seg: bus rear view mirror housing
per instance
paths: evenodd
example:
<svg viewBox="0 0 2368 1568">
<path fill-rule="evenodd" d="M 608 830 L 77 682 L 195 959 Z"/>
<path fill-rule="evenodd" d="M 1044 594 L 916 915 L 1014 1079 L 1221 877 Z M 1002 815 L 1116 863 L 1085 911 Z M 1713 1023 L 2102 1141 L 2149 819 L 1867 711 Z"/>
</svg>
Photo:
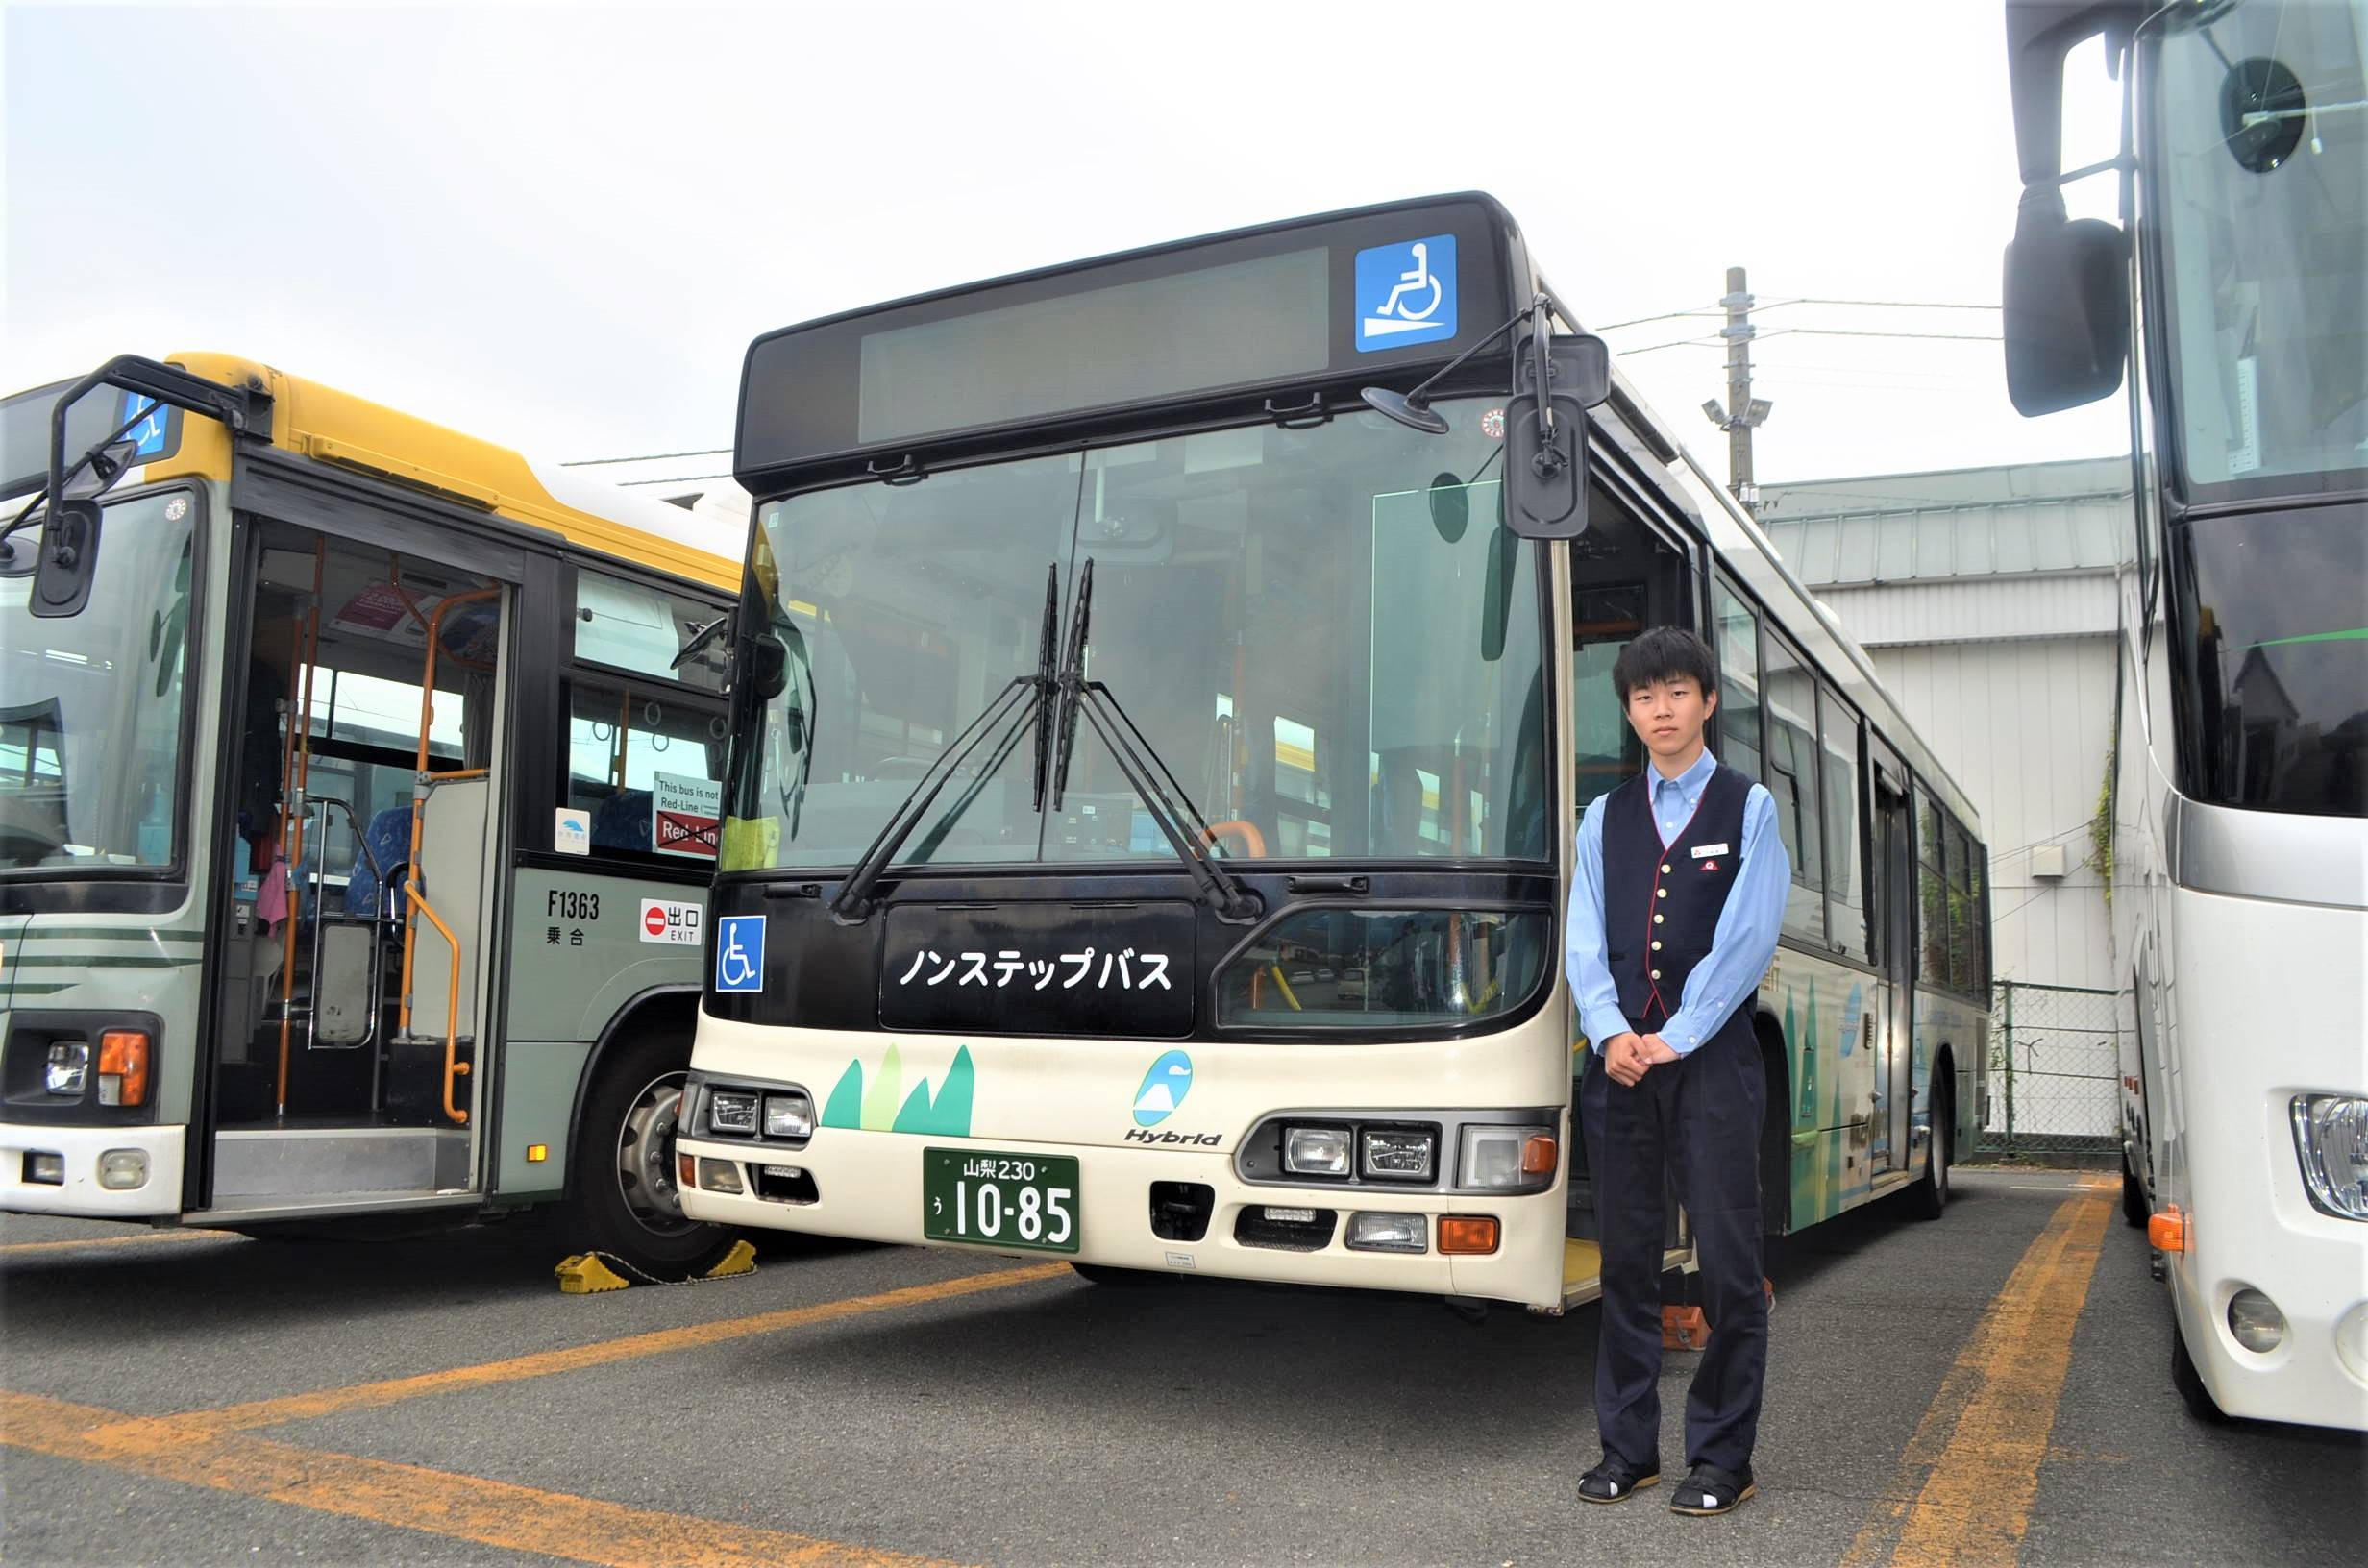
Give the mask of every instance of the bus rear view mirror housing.
<svg viewBox="0 0 2368 1568">
<path fill-rule="evenodd" d="M 2098 219 L 2067 220 L 2061 192 L 2053 186 L 2027 191 L 2004 260 L 2003 300 L 2005 360 L 2010 396 L 2018 413 L 2030 418 L 2093 403 L 2119 390 L 2128 355 L 2129 322 L 2126 234 L 2117 225 Z"/>
<path fill-rule="evenodd" d="M 786 688 L 788 656 L 786 646 L 779 637 L 769 631 L 749 638 L 744 644 L 744 670 L 752 690 L 759 699 L 768 702 L 779 697 Z"/>
<path fill-rule="evenodd" d="M 88 600 L 95 574 L 102 517 L 101 505 L 94 498 L 77 497 L 49 504 L 41 521 L 30 610 L 35 617 L 70 617 L 80 613 Z"/>
<path fill-rule="evenodd" d="M 1536 539 L 1572 539 L 1588 528 L 1586 471 L 1588 412 L 1610 394 L 1610 355 L 1603 340 L 1591 334 L 1544 336 L 1542 319 L 1533 329 L 1531 340 L 1515 355 L 1515 392 L 1505 410 L 1505 463 L 1506 525 L 1517 536 Z"/>
</svg>

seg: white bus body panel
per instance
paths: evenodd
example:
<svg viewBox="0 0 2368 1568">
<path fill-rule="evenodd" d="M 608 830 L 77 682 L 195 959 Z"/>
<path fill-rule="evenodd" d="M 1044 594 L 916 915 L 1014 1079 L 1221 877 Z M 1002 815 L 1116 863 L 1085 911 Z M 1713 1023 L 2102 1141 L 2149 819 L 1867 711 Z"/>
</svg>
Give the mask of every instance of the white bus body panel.
<svg viewBox="0 0 2368 1568">
<path fill-rule="evenodd" d="M 111 1219 L 173 1217 L 181 1213 L 186 1127 L 178 1125 L 101 1127 L 0 1123 L 0 1213 Z M 108 1189 L 99 1184 L 97 1165 L 103 1152 L 136 1149 L 147 1154 L 148 1179 L 138 1188 L 127 1190 Z M 24 1179 L 28 1152 L 58 1153 L 63 1158 L 63 1185 L 29 1182 Z"/>
<path fill-rule="evenodd" d="M 894 1049 L 905 1095 L 924 1078 L 940 1088 L 958 1050 L 969 1049 L 974 1077 L 968 1137 L 820 1126 L 802 1150 L 760 1153 L 745 1141 L 680 1137 L 679 1154 L 799 1165 L 814 1177 L 819 1201 L 800 1205 L 681 1188 L 685 1215 L 695 1219 L 904 1244 L 923 1244 L 923 1149 L 933 1147 L 1071 1156 L 1079 1160 L 1078 1253 L 1013 1252 L 1013 1256 L 1273 1281 L 1483 1297 L 1551 1309 L 1562 1305 L 1566 1164 L 1549 1190 L 1522 1196 L 1244 1183 L 1233 1163 L 1242 1139 L 1266 1115 L 1296 1110 L 1372 1112 L 1544 1108 L 1569 1146 L 1566 988 L 1527 1020 L 1505 1033 L 1458 1041 L 1299 1044 L 906 1035 L 767 1027 L 701 1017 L 693 1066 L 709 1081 L 804 1087 L 820 1109 L 851 1064 L 862 1064 L 868 1089 Z M 1496 1215 L 1501 1250 L 1484 1258 L 1349 1252 L 1342 1242 L 1350 1212 Z M 1136 1094 L 1151 1063 L 1174 1047 L 1189 1050 L 1195 1070 L 1187 1096 L 1156 1132 L 1215 1141 L 1186 1145 L 1127 1142 Z M 1332 1209 L 1344 1215 L 1328 1246 L 1310 1253 L 1243 1245 L 1234 1239 L 1236 1219 L 1246 1205 Z M 1163 1241 L 1148 1227 L 1148 1185 L 1154 1181 L 1199 1182 L 1214 1188 L 1217 1203 L 1201 1241 Z"/>
<path fill-rule="evenodd" d="M 2368 912 L 2230 896 L 2173 887 L 2167 890 L 2169 985 L 2161 988 L 2168 1044 L 2154 1071 L 2156 1210 L 2175 1204 L 2188 1216 L 2189 1250 L 2167 1259 L 2176 1312 L 2197 1372 L 2223 1410 L 2233 1416 L 2368 1430 L 2368 1223 L 2334 1217 L 2313 1208 L 2305 1186 L 2290 1119 L 2290 1101 L 2304 1092 L 2368 1093 Z M 2226 1315 L 2232 1296 L 2247 1286 L 2268 1294 L 2287 1319 L 2287 1337 L 2266 1356 L 2245 1350 L 2232 1337 Z"/>
</svg>

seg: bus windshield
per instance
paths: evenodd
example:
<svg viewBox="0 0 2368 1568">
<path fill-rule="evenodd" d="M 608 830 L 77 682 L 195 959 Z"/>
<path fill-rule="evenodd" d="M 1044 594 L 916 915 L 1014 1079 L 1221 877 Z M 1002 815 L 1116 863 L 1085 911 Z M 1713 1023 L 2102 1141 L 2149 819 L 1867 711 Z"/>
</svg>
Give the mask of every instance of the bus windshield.
<svg viewBox="0 0 2368 1568">
<path fill-rule="evenodd" d="M 2182 473 L 2196 500 L 2222 499 L 2236 485 L 2253 492 L 2355 489 L 2368 459 L 2368 295 L 2359 288 L 2359 258 L 2368 249 L 2368 7 L 2355 4 L 2301 5 L 2256 3 L 2165 10 L 2154 49 L 2147 194 L 2159 238 L 2167 364 Z"/>
<path fill-rule="evenodd" d="M 1548 858 L 1542 615 L 1535 553 L 1497 522 L 1501 412 L 1488 400 L 1443 402 L 1451 433 L 1427 437 L 1363 411 L 1310 429 L 1263 425 L 948 471 L 906 485 L 865 484 L 793 496 L 761 507 L 753 566 L 763 614 L 789 649 L 787 686 L 755 731 L 735 737 L 722 870 L 852 864 L 950 742 L 1015 680 L 1037 673 L 1050 567 L 1064 640 L 1080 566 L 1095 567 L 1087 672 L 1132 720 L 1228 858 L 1400 860 Z M 1014 723 L 990 738 L 949 784 L 898 856 L 899 864 L 1163 861 L 1174 851 L 1099 738 L 1080 726 L 1064 794 L 1037 808 L 1031 727 Z"/>
<path fill-rule="evenodd" d="M 0 874 L 61 869 L 165 869 L 178 861 L 184 691 L 189 649 L 195 501 L 185 491 L 166 491 L 111 502 L 106 507 L 96 577 L 86 609 L 71 618 L 37 618 L 30 613 L 31 574 L 0 576 Z"/>
</svg>

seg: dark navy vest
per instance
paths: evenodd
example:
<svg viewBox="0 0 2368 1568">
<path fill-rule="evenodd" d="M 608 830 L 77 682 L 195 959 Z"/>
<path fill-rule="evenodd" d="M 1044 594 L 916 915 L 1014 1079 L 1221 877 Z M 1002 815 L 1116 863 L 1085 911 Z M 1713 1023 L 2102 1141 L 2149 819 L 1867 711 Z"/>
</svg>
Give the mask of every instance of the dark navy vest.
<svg viewBox="0 0 2368 1568">
<path fill-rule="evenodd" d="M 1750 778 L 1719 764 L 1703 790 L 1695 813 L 1665 849 L 1654 821 L 1652 791 L 1660 775 L 1648 765 L 1642 773 L 1616 788 L 1606 800 L 1603 821 L 1604 924 L 1608 964 L 1623 1015 L 1641 1032 L 1655 1032 L 1679 1009 L 1685 980 L 1712 947 L 1717 922 L 1739 868 Z M 1718 1032 L 1747 1015 L 1739 1006 L 1734 1018 L 1719 1021 Z"/>
</svg>

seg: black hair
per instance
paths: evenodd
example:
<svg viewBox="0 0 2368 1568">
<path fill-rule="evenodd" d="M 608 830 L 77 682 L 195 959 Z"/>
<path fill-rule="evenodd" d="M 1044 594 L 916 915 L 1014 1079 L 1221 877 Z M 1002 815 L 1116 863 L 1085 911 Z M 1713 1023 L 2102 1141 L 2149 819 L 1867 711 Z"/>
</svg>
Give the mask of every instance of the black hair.
<svg viewBox="0 0 2368 1568">
<path fill-rule="evenodd" d="M 1717 691 L 1717 678 L 1712 651 L 1702 638 L 1690 630 L 1667 625 L 1645 629 L 1625 646 L 1613 665 L 1612 679 L 1620 701 L 1625 705 L 1635 688 L 1682 676 L 1692 680 L 1705 697 Z"/>
</svg>

